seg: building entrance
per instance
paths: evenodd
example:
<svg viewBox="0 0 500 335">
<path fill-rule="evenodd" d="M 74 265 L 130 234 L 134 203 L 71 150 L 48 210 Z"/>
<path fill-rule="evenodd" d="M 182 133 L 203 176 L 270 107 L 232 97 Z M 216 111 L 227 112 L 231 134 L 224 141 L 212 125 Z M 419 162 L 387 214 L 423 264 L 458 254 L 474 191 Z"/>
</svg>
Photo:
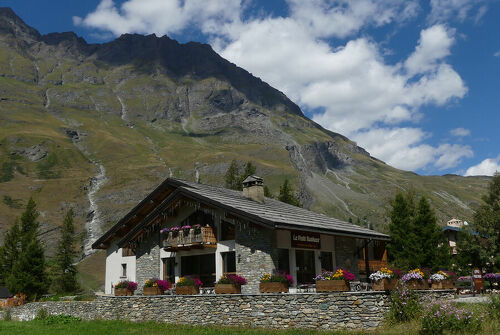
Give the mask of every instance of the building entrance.
<svg viewBox="0 0 500 335">
<path fill-rule="evenodd" d="M 314 251 L 306 250 L 296 250 L 296 256 L 297 278 L 297 284 L 308 284 L 314 282 L 314 277 L 316 276 Z"/>
</svg>

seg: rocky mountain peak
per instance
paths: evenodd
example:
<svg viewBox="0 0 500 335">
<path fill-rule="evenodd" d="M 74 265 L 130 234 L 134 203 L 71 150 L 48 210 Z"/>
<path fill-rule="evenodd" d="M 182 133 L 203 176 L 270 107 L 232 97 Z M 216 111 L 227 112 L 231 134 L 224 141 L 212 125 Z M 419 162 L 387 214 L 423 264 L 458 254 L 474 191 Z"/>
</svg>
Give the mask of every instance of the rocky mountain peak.
<svg viewBox="0 0 500 335">
<path fill-rule="evenodd" d="M 40 36 L 39 32 L 35 29 L 27 25 L 11 8 L 7 7 L 0 7 L 0 35 L 11 35 L 15 38 L 27 42 L 32 42 L 38 40 Z"/>
</svg>

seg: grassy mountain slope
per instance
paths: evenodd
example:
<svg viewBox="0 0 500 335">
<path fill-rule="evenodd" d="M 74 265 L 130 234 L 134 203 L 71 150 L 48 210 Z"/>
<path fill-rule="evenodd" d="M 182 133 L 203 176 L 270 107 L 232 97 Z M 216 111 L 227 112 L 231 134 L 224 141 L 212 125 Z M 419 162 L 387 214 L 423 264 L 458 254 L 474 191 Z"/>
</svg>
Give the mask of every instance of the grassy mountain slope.
<svg viewBox="0 0 500 335">
<path fill-rule="evenodd" d="M 473 209 L 478 205 L 489 179 L 485 177 L 421 176 L 393 168 L 376 159 L 345 137 L 325 130 L 304 116 L 298 107 L 280 92 L 220 57 L 207 45 L 196 43 L 180 44 L 166 37 L 124 35 L 112 42 L 100 45 L 90 45 L 72 33 L 42 35 L 26 25 L 10 9 L 0 9 L 0 232 L 5 231 L 20 214 L 30 195 L 34 197 L 41 211 L 42 230 L 50 251 L 63 216 L 69 205 L 75 208 L 82 244 L 88 244 L 88 230 L 96 237 L 145 196 L 156 185 L 169 175 L 192 180 L 199 175 L 202 182 L 223 185 L 223 176 L 231 160 L 253 161 L 273 193 L 277 194 L 284 178 L 291 179 L 305 207 L 343 219 L 373 225 L 374 229 L 385 230 L 387 201 L 399 190 L 411 187 L 430 198 L 442 222 L 454 216 L 470 220 Z"/>
</svg>

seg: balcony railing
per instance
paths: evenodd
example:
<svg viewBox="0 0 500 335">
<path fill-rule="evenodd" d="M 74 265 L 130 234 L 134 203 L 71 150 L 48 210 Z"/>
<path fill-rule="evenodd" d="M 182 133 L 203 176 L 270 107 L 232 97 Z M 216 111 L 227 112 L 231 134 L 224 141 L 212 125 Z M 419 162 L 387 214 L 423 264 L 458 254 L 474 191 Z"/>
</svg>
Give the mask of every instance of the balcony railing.
<svg viewBox="0 0 500 335">
<path fill-rule="evenodd" d="M 166 237 L 163 241 L 163 246 L 165 250 L 170 251 L 183 250 L 187 250 L 193 248 L 212 247 L 216 247 L 217 243 L 212 227 L 206 226 L 198 229 L 180 230 L 175 232 L 170 231 Z"/>
</svg>

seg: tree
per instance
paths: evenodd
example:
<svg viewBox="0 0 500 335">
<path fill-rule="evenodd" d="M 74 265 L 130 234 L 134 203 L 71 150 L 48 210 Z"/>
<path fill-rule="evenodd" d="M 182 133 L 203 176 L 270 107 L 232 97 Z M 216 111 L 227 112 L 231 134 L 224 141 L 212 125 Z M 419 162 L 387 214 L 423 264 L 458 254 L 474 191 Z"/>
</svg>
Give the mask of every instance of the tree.
<svg viewBox="0 0 500 335">
<path fill-rule="evenodd" d="M 243 173 L 240 173 L 239 163 L 235 160 L 233 160 L 230 165 L 225 175 L 225 187 L 234 190 L 240 190 L 244 189 L 242 184 L 245 178 L 256 173 L 256 166 L 251 163 L 253 162 L 248 161 L 245 166 Z"/>
<path fill-rule="evenodd" d="M 77 272 L 76 266 L 73 263 L 77 255 L 75 248 L 75 231 L 73 222 L 74 214 L 72 209 L 70 209 L 65 216 L 61 230 L 61 237 L 58 244 L 55 259 L 55 274 L 54 272 L 56 291 L 63 293 L 73 292 L 77 291 L 79 287 L 76 276 Z"/>
<path fill-rule="evenodd" d="M 392 209 L 390 215 L 391 221 L 389 225 L 389 232 L 392 240 L 388 243 L 387 248 L 389 261 L 398 267 L 405 269 L 410 267 L 409 261 L 411 257 L 413 247 L 416 239 L 414 235 L 413 222 L 413 209 L 408 198 L 408 193 L 405 197 L 404 193 L 399 192 L 391 203 Z"/>
<path fill-rule="evenodd" d="M 293 190 L 289 184 L 288 178 L 287 180 L 286 178 L 283 184 L 280 188 L 278 199 L 279 200 L 286 203 L 296 206 L 300 207 L 301 205 L 299 201 L 295 196 Z"/>
<path fill-rule="evenodd" d="M 229 189 L 236 190 L 238 190 L 239 186 L 239 169 L 238 164 L 236 160 L 233 160 L 230 165 L 225 175 L 225 187 Z"/>
<path fill-rule="evenodd" d="M 413 257 L 414 263 L 411 265 L 418 266 L 425 266 L 433 269 L 446 268 L 450 265 L 451 256 L 449 247 L 446 242 L 444 235 L 437 224 L 437 220 L 428 200 L 424 197 L 421 197 L 417 206 L 413 222 L 413 227 L 415 230 L 415 236 L 417 239 L 418 252 Z"/>
<path fill-rule="evenodd" d="M 267 185 L 264 185 L 264 196 L 267 197 L 272 198 L 274 197 L 269 188 Z"/>
<path fill-rule="evenodd" d="M 437 222 L 436 218 L 429 202 L 424 196 L 420 198 L 417 205 L 415 207 L 415 196 L 413 190 L 405 194 L 399 192 L 391 203 L 392 209 L 390 214 L 391 220 L 389 225 L 389 229 L 391 240 L 387 247 L 388 251 L 389 261 L 398 267 L 405 269 L 420 267 L 429 267 L 435 269 L 446 267 L 450 265 L 450 251 L 445 241 Z"/>
<path fill-rule="evenodd" d="M 49 283 L 48 277 L 46 271 L 46 266 L 44 254 L 44 249 L 40 242 L 37 238 L 31 238 L 14 264 L 12 272 L 7 279 L 7 286 L 10 292 L 21 292 L 27 295 L 30 300 L 33 300 L 40 295 L 46 293 L 48 289 Z"/>
<path fill-rule="evenodd" d="M 15 262 L 18 258 L 20 251 L 20 246 L 21 234 L 20 229 L 19 220 L 16 220 L 14 224 L 6 234 L 4 241 L 4 245 L 0 247 L 0 286 L 6 285 L 6 278 L 11 274 L 13 266 Z"/>
<path fill-rule="evenodd" d="M 22 215 L 19 224 L 15 224 L 14 227 L 17 225 L 18 232 L 13 232 L 12 241 L 17 241 L 17 255 L 15 255 L 13 246 L 9 247 L 11 251 L 10 255 L 14 256 L 10 273 L 6 277 L 6 284 L 10 292 L 20 292 L 25 293 L 31 300 L 39 295 L 47 292 L 49 281 L 46 272 L 46 265 L 44 253 L 44 249 L 37 236 L 38 224 L 37 219 L 39 214 L 36 208 L 36 204 L 31 197 Z M 14 239 L 14 235 L 19 236 Z M 3 250 L 6 250 L 4 244 Z"/>
<path fill-rule="evenodd" d="M 460 235 L 458 246 L 459 259 L 462 265 L 471 264 L 473 268 L 476 266 L 486 268 L 491 271 L 498 271 L 500 267 L 500 174 L 496 172 L 488 187 L 488 194 L 483 197 L 484 204 L 481 205 L 474 214 L 474 219 L 470 226 L 470 229 L 464 229 Z"/>
</svg>

